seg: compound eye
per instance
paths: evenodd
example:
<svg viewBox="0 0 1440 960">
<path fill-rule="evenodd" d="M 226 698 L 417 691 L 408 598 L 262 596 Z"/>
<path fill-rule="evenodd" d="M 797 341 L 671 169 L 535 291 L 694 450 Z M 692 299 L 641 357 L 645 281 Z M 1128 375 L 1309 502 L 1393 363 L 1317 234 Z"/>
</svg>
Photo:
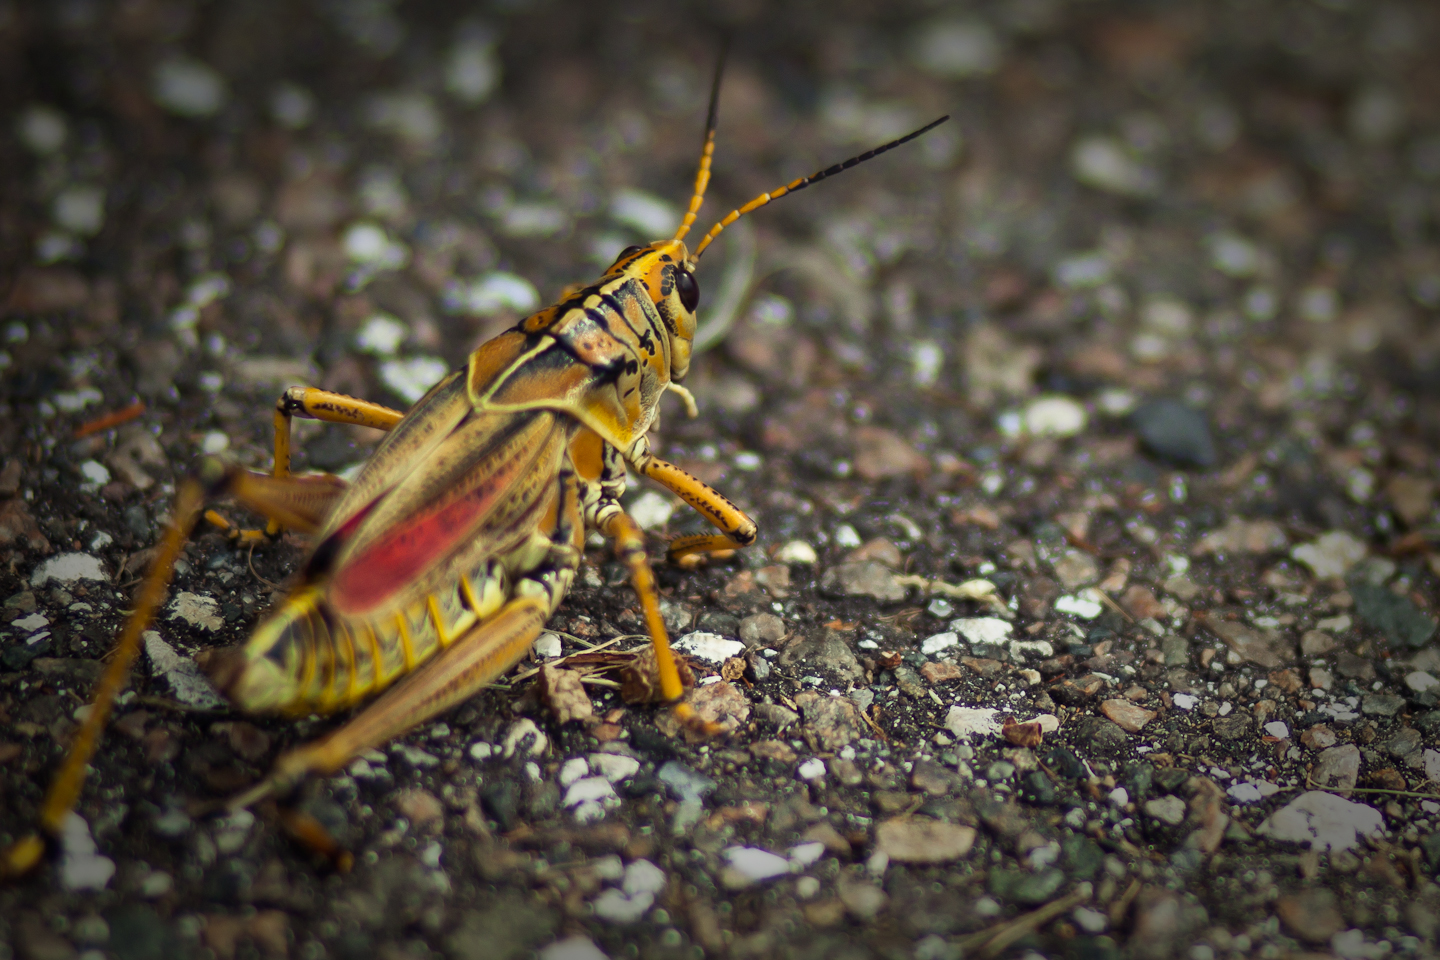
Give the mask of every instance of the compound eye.
<svg viewBox="0 0 1440 960">
<path fill-rule="evenodd" d="M 693 312 L 698 305 L 700 294 L 698 283 L 692 274 L 682 268 L 676 271 L 675 277 L 676 289 L 683 307 L 689 312 Z"/>
</svg>

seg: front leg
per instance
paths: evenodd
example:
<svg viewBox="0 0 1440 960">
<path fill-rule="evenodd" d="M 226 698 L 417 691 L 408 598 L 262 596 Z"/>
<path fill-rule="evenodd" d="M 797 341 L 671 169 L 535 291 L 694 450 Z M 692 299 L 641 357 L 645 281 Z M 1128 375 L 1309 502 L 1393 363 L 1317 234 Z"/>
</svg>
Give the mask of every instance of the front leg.
<svg viewBox="0 0 1440 960">
<path fill-rule="evenodd" d="M 706 557 L 721 558 L 728 556 L 736 549 L 752 545 L 757 540 L 758 528 L 754 521 L 721 493 L 672 463 L 653 456 L 644 438 L 632 451 L 629 459 L 639 472 L 676 494 L 719 530 L 720 534 L 704 534 L 679 537 L 670 543 L 667 555 L 671 562 L 683 567 L 693 567 Z"/>
</svg>

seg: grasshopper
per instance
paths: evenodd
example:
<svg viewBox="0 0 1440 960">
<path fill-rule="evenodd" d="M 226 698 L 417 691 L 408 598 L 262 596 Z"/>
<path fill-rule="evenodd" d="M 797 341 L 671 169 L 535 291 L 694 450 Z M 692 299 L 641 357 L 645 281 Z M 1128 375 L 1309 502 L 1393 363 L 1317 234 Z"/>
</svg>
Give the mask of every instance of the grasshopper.
<svg viewBox="0 0 1440 960">
<path fill-rule="evenodd" d="M 79 799 L 89 759 L 171 577 L 176 557 L 210 499 L 228 496 L 268 518 L 266 530 L 238 530 L 213 511 L 203 515 L 242 541 L 258 541 L 290 529 L 313 535 L 314 544 L 291 589 L 242 646 L 212 652 L 205 666 L 221 692 L 243 713 L 297 716 L 336 713 L 380 696 L 351 720 L 322 738 L 284 753 L 261 783 L 229 802 L 235 808 L 287 791 L 307 776 L 335 774 L 363 750 L 379 746 L 472 696 L 524 656 L 570 588 L 591 529 L 609 537 L 630 574 L 654 651 L 661 694 L 685 724 L 706 727 L 687 703 L 661 615 L 658 592 L 640 529 L 620 504 L 629 468 L 673 492 L 702 515 L 718 532 L 680 537 L 668 544 L 668 559 L 684 566 L 755 543 L 757 524 L 722 494 L 651 452 L 647 436 L 666 390 L 677 392 L 694 415 L 694 400 L 679 383 L 689 371 L 700 293 L 696 273 L 700 256 L 729 224 L 763 206 L 917 138 L 948 118 L 752 199 L 714 224 L 691 253 L 684 242 L 697 218 L 711 176 L 720 76 L 717 68 L 693 195 L 675 236 L 624 250 L 602 276 L 478 348 L 406 413 L 316 388 L 290 387 L 276 403 L 274 469 L 268 476 L 207 459 L 178 489 L 173 517 L 80 728 L 41 808 L 40 832 L 57 838 Z M 294 476 L 290 469 L 291 424 L 296 417 L 379 428 L 388 434 L 351 484 L 325 475 Z M 46 841 L 36 833 L 0 852 L 0 875 L 23 875 L 42 859 Z"/>
</svg>

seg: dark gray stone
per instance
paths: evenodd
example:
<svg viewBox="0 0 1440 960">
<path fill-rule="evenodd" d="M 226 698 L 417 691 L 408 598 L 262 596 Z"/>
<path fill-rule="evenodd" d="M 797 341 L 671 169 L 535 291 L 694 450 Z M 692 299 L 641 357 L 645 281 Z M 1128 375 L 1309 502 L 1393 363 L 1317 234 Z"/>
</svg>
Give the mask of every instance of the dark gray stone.
<svg viewBox="0 0 1440 960">
<path fill-rule="evenodd" d="M 1211 467 L 1217 460 L 1216 446 L 1204 415 L 1174 399 L 1159 399 L 1144 404 L 1132 414 L 1132 424 L 1142 442 L 1153 454 L 1178 466 Z"/>
</svg>

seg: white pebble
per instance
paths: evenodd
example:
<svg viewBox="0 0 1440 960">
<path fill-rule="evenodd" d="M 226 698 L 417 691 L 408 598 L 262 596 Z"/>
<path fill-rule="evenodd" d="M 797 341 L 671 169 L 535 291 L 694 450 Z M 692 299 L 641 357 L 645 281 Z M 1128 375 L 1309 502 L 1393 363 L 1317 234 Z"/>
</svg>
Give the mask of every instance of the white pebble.
<svg viewBox="0 0 1440 960">
<path fill-rule="evenodd" d="M 1109 281 L 1113 275 L 1113 266 L 1108 255 L 1101 251 L 1091 251 L 1070 256 L 1059 261 L 1055 270 L 1055 280 L 1060 286 L 1077 290 L 1099 287 Z"/>
<path fill-rule="evenodd" d="M 93 236 L 101 231 L 105 218 L 105 192 L 102 187 L 88 184 L 71 185 L 61 191 L 54 199 L 51 210 L 52 218 L 59 227 L 81 236 Z"/>
<path fill-rule="evenodd" d="M 823 843 L 818 841 L 806 842 L 791 848 L 788 854 L 790 861 L 794 864 L 802 868 L 812 865 L 824 855 L 825 847 Z"/>
<path fill-rule="evenodd" d="M 605 890 L 593 901 L 592 906 L 595 916 L 600 919 L 615 924 L 629 924 L 640 920 L 654 903 L 654 893 L 642 893 L 632 897 L 618 889 L 610 888 Z"/>
<path fill-rule="evenodd" d="M 510 727 L 502 741 L 502 754 L 505 759 L 509 759 L 519 751 L 523 757 L 541 757 L 548 748 L 548 739 L 530 718 L 521 718 Z"/>
<path fill-rule="evenodd" d="M 1147 196 L 1157 191 L 1159 184 L 1155 172 L 1139 164 L 1120 141 L 1104 136 L 1089 136 L 1078 141 L 1072 149 L 1070 157 L 1072 173 L 1079 182 L 1096 189 L 1124 196 Z"/>
<path fill-rule="evenodd" d="M 686 635 L 674 643 L 675 649 L 681 652 L 712 663 L 720 663 L 742 654 L 745 648 L 743 643 L 737 640 L 729 640 L 717 634 L 701 631 L 697 631 Z"/>
<path fill-rule="evenodd" d="M 1228 276 L 1239 278 L 1252 276 L 1259 270 L 1261 259 L 1259 249 L 1255 244 L 1245 238 L 1233 233 L 1217 233 L 1208 237 L 1206 242 L 1210 255 L 1212 266 Z"/>
<path fill-rule="evenodd" d="M 487 760 L 495 754 L 496 750 L 491 744 L 482 740 L 476 742 L 471 745 L 468 752 L 470 757 L 474 760 L 482 762 Z"/>
<path fill-rule="evenodd" d="M 657 530 L 664 527 L 678 505 L 673 497 L 664 495 L 654 490 L 646 490 L 627 506 L 627 511 L 638 526 L 643 530 Z"/>
<path fill-rule="evenodd" d="M 1428 672 L 1422 671 L 1416 671 L 1405 675 L 1405 682 L 1407 687 L 1416 692 L 1425 692 L 1440 686 L 1440 680 Z"/>
<path fill-rule="evenodd" d="M 850 524 L 842 524 L 835 530 L 833 537 L 835 544 L 842 548 L 854 548 L 860 546 L 862 542 L 857 531 Z"/>
<path fill-rule="evenodd" d="M 990 708 L 975 708 L 956 705 L 950 707 L 944 722 L 945 728 L 957 738 L 967 740 L 976 736 L 986 737 L 998 735 L 1000 731 L 999 712 Z"/>
<path fill-rule="evenodd" d="M 185 58 L 170 58 L 158 64 L 152 77 L 151 94 L 159 105 L 177 115 L 190 118 L 201 118 L 214 115 L 223 107 L 228 95 L 227 86 L 223 77 L 211 67 L 201 62 Z"/>
<path fill-rule="evenodd" d="M 1071 398 L 1062 396 L 1040 397 L 1027 405 L 1024 414 L 1025 429 L 1034 437 L 1067 437 L 1076 435 L 1084 429 L 1087 421 L 1087 415 L 1083 406 Z"/>
<path fill-rule="evenodd" d="M 611 201 L 609 213 L 613 220 L 634 230 L 645 238 L 668 236 L 673 234 L 681 219 L 679 210 L 668 201 L 644 191 L 627 188 L 616 192 Z"/>
<path fill-rule="evenodd" d="M 389 134 L 420 148 L 427 148 L 439 138 L 444 129 L 442 117 L 432 98 L 425 93 L 408 91 L 395 91 L 373 95 L 365 105 L 365 118 L 368 125 L 374 129 Z"/>
<path fill-rule="evenodd" d="M 383 313 L 377 313 L 366 320 L 356 335 L 356 345 L 362 351 L 380 356 L 393 356 L 404 341 L 408 331 L 404 324 L 394 317 Z"/>
<path fill-rule="evenodd" d="M 200 709 L 213 709 L 227 705 L 192 659 L 181 655 L 170 645 L 163 640 L 157 631 L 148 630 L 142 636 L 146 655 L 151 665 L 151 673 L 156 676 L 163 676 L 176 699 L 192 707 Z"/>
<path fill-rule="evenodd" d="M 22 143 L 33 152 L 40 155 L 48 155 L 57 152 L 64 144 L 68 134 L 68 125 L 65 115 L 55 108 L 41 104 L 36 104 L 27 108 L 21 115 L 17 124 L 17 133 Z"/>
<path fill-rule="evenodd" d="M 113 860 L 99 855 L 87 822 L 78 814 L 71 810 L 62 822 L 59 840 L 61 848 L 60 876 L 62 886 L 68 890 L 97 890 L 104 889 L 115 872 L 116 866 Z"/>
<path fill-rule="evenodd" d="M 608 956 L 588 937 L 579 934 L 554 942 L 540 949 L 537 954 L 538 960 L 609 960 Z"/>
<path fill-rule="evenodd" d="M 1091 591 L 1086 591 L 1082 594 L 1070 595 L 1063 595 L 1054 602 L 1054 610 L 1059 613 L 1071 615 L 1084 620 L 1093 620 L 1103 612 L 1104 608 L 1102 602 L 1090 596 Z"/>
<path fill-rule="evenodd" d="M 657 895 L 665 888 L 667 881 L 666 873 L 654 863 L 646 859 L 637 859 L 625 867 L 622 889 L 631 896 L 648 893 Z"/>
<path fill-rule="evenodd" d="M 1267 735 L 1280 739 L 1285 739 L 1289 737 L 1290 731 L 1287 725 L 1282 721 L 1273 721 L 1265 724 L 1263 729 Z"/>
<path fill-rule="evenodd" d="M 471 29 L 468 36 L 462 36 L 451 49 L 445 61 L 445 85 L 447 92 L 467 106 L 475 106 L 486 100 L 498 86 L 501 74 L 501 66 L 494 49 L 495 41 L 488 31 Z"/>
<path fill-rule="evenodd" d="M 32 586 L 40 587 L 52 580 L 68 583 L 83 579 L 109 582 L 109 578 L 99 558 L 83 553 L 66 553 L 46 560 L 33 573 L 30 581 Z"/>
<path fill-rule="evenodd" d="M 1122 808 L 1129 803 L 1129 794 L 1125 787 L 1117 787 L 1109 792 L 1108 798 L 1112 804 L 1118 808 Z"/>
<path fill-rule="evenodd" d="M 1177 709 L 1188 711 L 1193 710 L 1199 703 L 1198 698 L 1190 694 L 1175 694 L 1172 698 L 1172 702 Z"/>
<path fill-rule="evenodd" d="M 441 762 L 438 757 L 422 749 L 406 744 L 392 744 L 389 751 L 417 769 L 423 769 L 436 766 Z"/>
<path fill-rule="evenodd" d="M 923 389 L 933 387 L 937 381 L 944 361 L 944 352 L 942 347 L 933 340 L 918 340 L 911 344 L 910 355 L 912 370 L 912 380 L 915 386 Z"/>
<path fill-rule="evenodd" d="M 1368 551 L 1365 543 L 1346 531 L 1338 530 L 1325 533 L 1312 542 L 1298 545 L 1291 550 L 1291 557 L 1309 567 L 1317 578 L 1325 579 L 1343 577 L 1356 563 L 1365 558 Z"/>
<path fill-rule="evenodd" d="M 588 762 L 583 758 L 572 758 L 562 765 L 558 774 L 558 783 L 563 787 L 569 787 L 577 781 L 587 776 L 590 772 Z"/>
<path fill-rule="evenodd" d="M 963 637 L 969 645 L 991 645 L 1007 642 L 1013 630 L 1012 624 L 998 618 L 986 617 L 984 618 L 962 618 L 950 621 L 949 627 Z"/>
<path fill-rule="evenodd" d="M 776 554 L 776 560 L 782 563 L 810 565 L 817 563 L 818 557 L 814 547 L 808 543 L 800 540 L 791 540 L 784 544 Z"/>
<path fill-rule="evenodd" d="M 1335 794 L 1322 791 L 1307 791 L 1265 820 L 1257 829 L 1257 833 L 1275 840 L 1304 844 L 1320 852 L 1343 851 L 1357 846 L 1366 837 L 1383 838 L 1385 831 L 1384 819 L 1380 811 L 1368 805 L 1349 801 Z"/>
<path fill-rule="evenodd" d="M 999 37 L 987 23 L 978 19 L 946 19 L 922 24 L 915 34 L 912 58 L 916 66 L 928 73 L 945 79 L 961 79 L 993 73 L 1002 63 L 1003 51 Z"/>
<path fill-rule="evenodd" d="M 1077 926 L 1084 931 L 1092 935 L 1101 933 L 1108 927 L 1108 919 L 1105 913 L 1089 907 L 1078 907 L 1072 914 Z"/>
<path fill-rule="evenodd" d="M 314 96 L 306 89 L 293 83 L 286 82 L 276 86 L 272 92 L 270 102 L 270 112 L 275 121 L 283 126 L 293 130 L 301 129 L 309 125 L 315 115 L 316 103 Z"/>
<path fill-rule="evenodd" d="M 449 372 L 449 366 L 443 359 L 427 356 L 388 360 L 381 363 L 378 371 L 381 382 L 396 395 L 413 404 L 426 394 L 429 389 Z"/>
<path fill-rule="evenodd" d="M 111 476 L 110 471 L 102 464 L 94 460 L 88 460 L 81 463 L 78 468 L 79 472 L 84 479 L 82 487 L 94 490 L 110 482 Z"/>
<path fill-rule="evenodd" d="M 230 447 L 230 440 L 227 434 L 221 431 L 209 431 L 203 435 L 200 446 L 203 453 L 212 455 L 222 453 Z"/>
<path fill-rule="evenodd" d="M 1256 803 L 1279 792 L 1280 788 L 1275 784 L 1265 781 L 1257 781 L 1253 780 L 1231 785 L 1226 792 L 1233 802 L 1240 804 Z"/>
<path fill-rule="evenodd" d="M 342 239 L 342 245 L 348 258 L 358 263 L 372 263 L 380 261 L 384 256 L 390 244 L 389 238 L 384 228 L 372 223 L 361 222 L 352 225 L 345 232 Z"/>
<path fill-rule="evenodd" d="M 565 793 L 564 804 L 567 808 L 590 802 L 605 802 L 612 801 L 619 802 L 611 783 L 603 777 L 594 777 L 583 777 L 570 783 Z M 585 764 L 584 759 L 579 759 L 578 763 Z"/>
<path fill-rule="evenodd" d="M 559 657 L 562 653 L 562 644 L 561 639 L 556 633 L 548 632 L 541 635 L 535 642 L 533 648 L 536 655 L 541 658 L 548 659 Z"/>
<path fill-rule="evenodd" d="M 722 876 L 725 886 L 735 889 L 790 874 L 790 862 L 785 858 L 757 847 L 731 847 L 721 852 L 728 865 Z"/>
<path fill-rule="evenodd" d="M 796 772 L 799 778 L 805 780 L 814 780 L 823 777 L 826 772 L 826 766 L 824 760 L 820 758 L 810 758 L 800 764 Z"/>
<path fill-rule="evenodd" d="M 589 755 L 590 766 L 598 775 L 603 777 L 612 784 L 631 778 L 639 772 L 640 764 L 637 759 L 620 754 L 597 753 Z"/>
<path fill-rule="evenodd" d="M 957 632 L 943 632 L 931 636 L 922 641 L 921 652 L 928 656 L 940 653 L 945 650 L 958 645 L 959 639 Z"/>
<path fill-rule="evenodd" d="M 1140 318 L 1143 325 L 1153 331 L 1167 337 L 1179 338 L 1190 334 L 1193 324 L 1193 312 L 1189 305 L 1173 297 L 1161 296 L 1147 300 L 1141 310 Z"/>
<path fill-rule="evenodd" d="M 442 296 L 442 305 L 448 313 L 478 316 L 489 316 L 505 311 L 524 314 L 535 310 L 539 305 L 539 294 L 534 286 L 518 275 L 502 272 L 490 272 L 469 282 L 455 281 L 447 285 Z"/>
</svg>

